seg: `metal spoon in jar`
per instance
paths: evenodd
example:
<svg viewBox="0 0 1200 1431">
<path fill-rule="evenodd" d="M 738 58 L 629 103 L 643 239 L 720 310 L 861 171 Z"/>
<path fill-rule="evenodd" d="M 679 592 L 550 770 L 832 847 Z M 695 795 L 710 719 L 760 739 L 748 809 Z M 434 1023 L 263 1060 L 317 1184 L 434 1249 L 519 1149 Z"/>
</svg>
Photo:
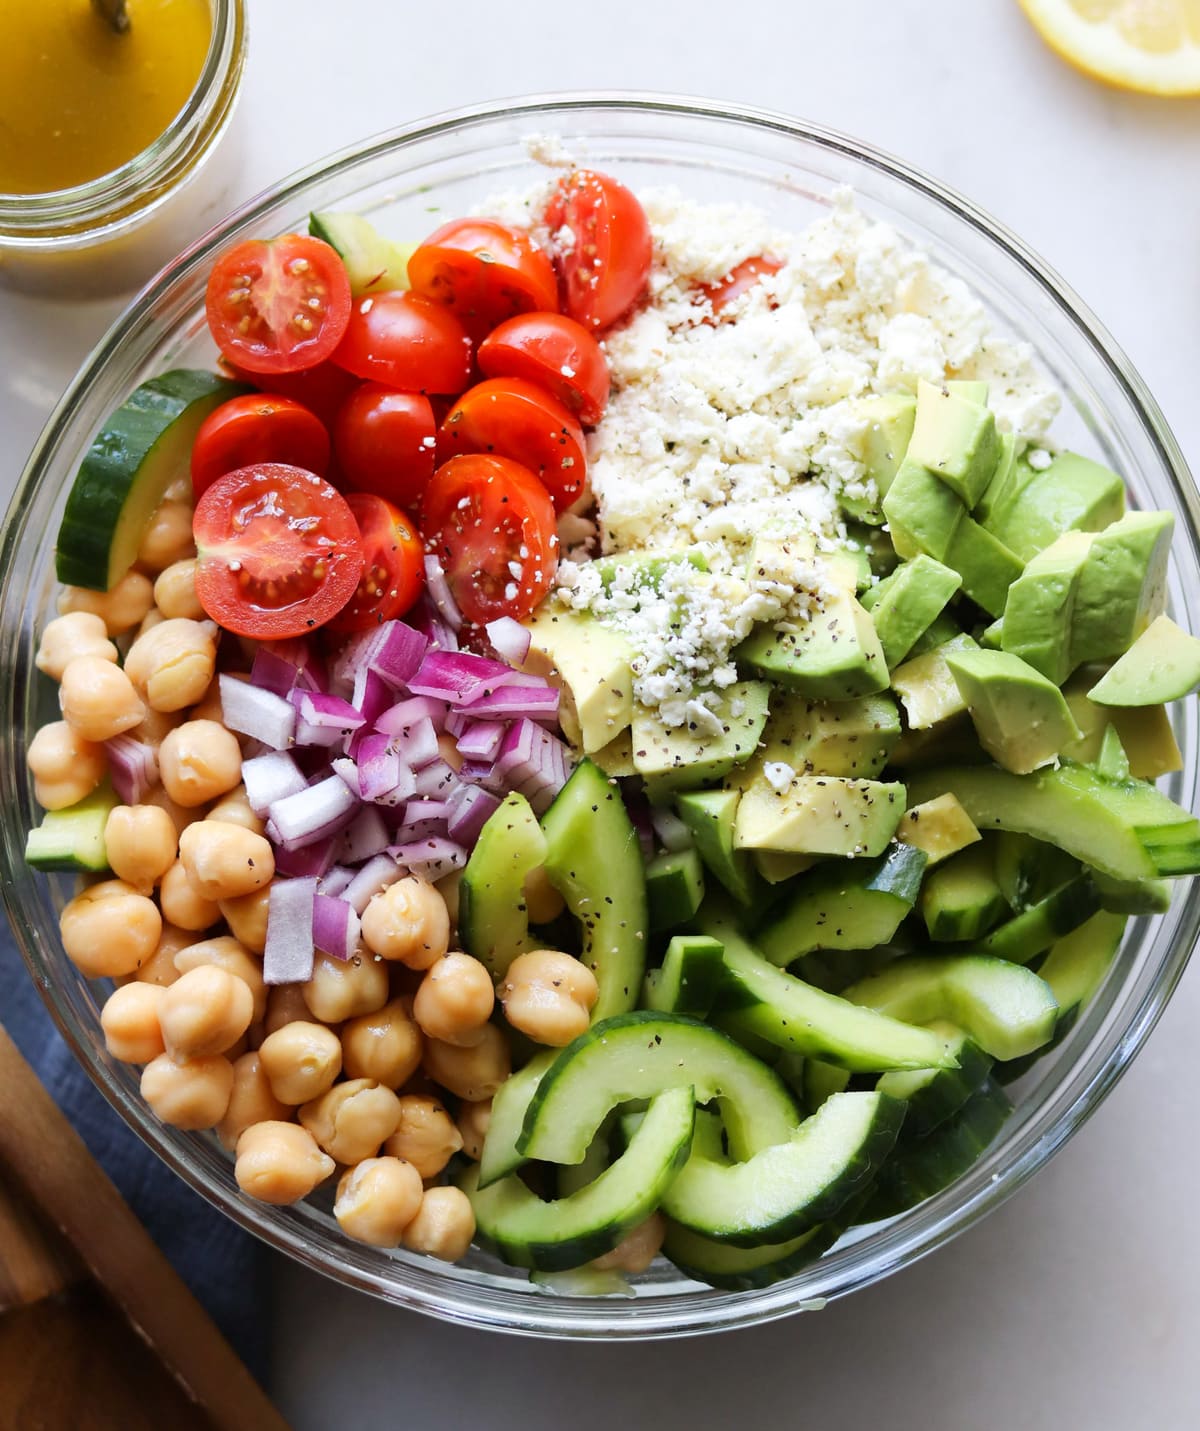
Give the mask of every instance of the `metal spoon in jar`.
<svg viewBox="0 0 1200 1431">
<path fill-rule="evenodd" d="M 92 0 L 93 7 L 97 12 L 116 33 L 123 33 L 128 30 L 130 22 L 126 6 L 126 0 Z"/>
</svg>

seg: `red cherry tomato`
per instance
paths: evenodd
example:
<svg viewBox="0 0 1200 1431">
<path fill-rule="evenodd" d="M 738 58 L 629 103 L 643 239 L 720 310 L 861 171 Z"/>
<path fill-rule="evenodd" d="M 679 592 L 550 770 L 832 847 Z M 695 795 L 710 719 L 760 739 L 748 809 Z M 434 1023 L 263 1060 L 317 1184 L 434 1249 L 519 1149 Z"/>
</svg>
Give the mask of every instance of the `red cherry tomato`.
<svg viewBox="0 0 1200 1431">
<path fill-rule="evenodd" d="M 290 398 L 261 394 L 239 395 L 215 409 L 203 422 L 194 440 L 191 457 L 191 473 L 194 497 L 198 500 L 213 482 L 230 471 L 263 462 L 285 462 L 324 477 L 329 463 L 330 443 L 326 429 L 310 410 Z"/>
<path fill-rule="evenodd" d="M 555 257 L 563 289 L 565 311 L 587 328 L 598 331 L 609 327 L 625 314 L 643 294 L 651 267 L 652 243 L 648 221 L 637 197 L 617 180 L 591 171 L 578 169 L 558 182 L 544 218 L 555 238 Z"/>
<path fill-rule="evenodd" d="M 345 487 L 382 496 L 407 510 L 416 510 L 437 464 L 436 420 L 430 400 L 422 394 L 397 392 L 374 382 L 360 384 L 342 405 L 334 424 L 334 446 Z"/>
<path fill-rule="evenodd" d="M 438 468 L 424 496 L 421 523 L 427 550 L 438 556 L 456 602 L 466 620 L 480 625 L 504 615 L 519 618 L 530 615 L 549 590 L 559 560 L 554 510 L 544 487 L 529 470 L 508 458 L 479 454 L 457 456 Z"/>
<path fill-rule="evenodd" d="M 608 400 L 610 375 L 605 355 L 593 336 L 572 318 L 554 313 L 530 313 L 514 317 L 496 327 L 478 348 L 478 365 L 486 377 L 516 377 L 532 382 L 552 393 L 582 424 L 593 425 L 600 420 Z"/>
<path fill-rule="evenodd" d="M 280 639 L 304 634 L 332 618 L 354 594 L 363 570 L 363 555 L 358 526 L 344 498 L 322 478 L 291 465 L 264 462 L 232 472 L 214 481 L 198 502 L 192 522 L 198 556 L 195 591 L 206 613 L 222 627 L 239 635 L 265 639 Z"/>
<path fill-rule="evenodd" d="M 482 452 L 507 457 L 529 469 L 548 491 L 556 511 L 561 513 L 575 501 L 582 489 L 587 469 L 583 432 L 564 406 L 537 385 L 515 378 L 487 380 L 470 389 L 454 404 L 440 429 L 438 452 L 442 461 L 459 453 Z"/>
<path fill-rule="evenodd" d="M 314 367 L 332 354 L 346 330 L 351 308 L 350 284 L 340 257 L 332 247 L 318 239 L 300 235 L 286 235 L 275 240 L 244 240 L 217 260 L 210 275 L 206 295 L 207 320 L 214 338 L 224 355 L 241 367 L 258 374 L 287 373 Z"/>
<path fill-rule="evenodd" d="M 408 261 L 408 274 L 413 291 L 451 308 L 470 332 L 479 337 L 510 316 L 534 310 L 556 310 L 558 305 L 557 280 L 551 260 L 525 234 L 490 219 L 459 219 L 442 226 L 416 249 Z"/>
<path fill-rule="evenodd" d="M 355 300 L 344 338 L 333 356 L 334 362 L 361 378 L 373 380 L 397 390 L 426 393 L 458 393 L 469 383 L 472 364 L 472 343 L 461 323 L 447 307 L 406 290 L 392 290 Z"/>
<path fill-rule="evenodd" d="M 315 415 L 329 431 L 339 406 L 359 382 L 353 375 L 329 361 L 307 370 L 268 376 L 251 372 L 222 357 L 220 364 L 232 377 L 260 391 L 289 398 L 300 403 Z"/>
<path fill-rule="evenodd" d="M 777 273 L 783 266 L 783 262 L 766 255 L 751 256 L 736 266 L 721 280 L 715 283 L 702 286 L 699 293 L 709 301 L 715 318 L 720 317 L 725 307 L 757 284 L 761 277 Z"/>
<path fill-rule="evenodd" d="M 404 614 L 413 605 L 424 583 L 422 542 L 415 528 L 406 515 L 388 500 L 370 493 L 351 493 L 345 498 L 359 529 L 365 566 L 356 589 L 349 601 L 329 624 L 332 630 L 345 632 L 364 630 Z"/>
</svg>

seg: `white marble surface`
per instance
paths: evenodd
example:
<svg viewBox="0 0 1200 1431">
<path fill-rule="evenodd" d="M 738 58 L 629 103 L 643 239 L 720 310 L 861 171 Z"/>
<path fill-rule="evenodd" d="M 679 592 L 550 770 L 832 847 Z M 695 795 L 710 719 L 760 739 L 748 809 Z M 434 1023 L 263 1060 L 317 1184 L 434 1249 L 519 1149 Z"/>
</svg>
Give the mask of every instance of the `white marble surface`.
<svg viewBox="0 0 1200 1431">
<path fill-rule="evenodd" d="M 282 1269 L 275 1317 L 276 1395 L 297 1431 L 369 1427 L 601 1428 L 807 1424 L 843 1429 L 885 1424 L 901 1431 L 1189 1430 L 1200 1424 L 1195 1348 L 1200 1337 L 1193 1131 L 1200 1109 L 1192 1052 L 1200 1007 L 1200 972 L 1187 977 L 1149 1047 L 1098 1116 L 1034 1183 L 986 1223 L 922 1265 L 825 1312 L 710 1341 L 617 1346 L 547 1344 L 467 1332 L 382 1307 L 293 1269 Z M 242 116 L 247 137 L 240 198 L 327 151 L 422 114 L 492 97 L 564 88 L 648 88 L 738 100 L 803 114 L 881 145 L 956 185 L 1018 231 L 1076 286 L 1138 363 L 1193 462 L 1200 462 L 1200 189 L 1194 181 L 1199 102 L 1166 103 L 1108 92 L 1073 74 L 1042 49 L 1011 0 L 767 0 L 714 24 L 711 7 L 668 0 L 610 0 L 603 6 L 464 0 L 443 10 L 365 0 L 251 0 L 252 50 Z M 104 303 L 67 306 L 0 295 L 0 417 L 6 489 L 54 400 L 114 310 Z"/>
</svg>

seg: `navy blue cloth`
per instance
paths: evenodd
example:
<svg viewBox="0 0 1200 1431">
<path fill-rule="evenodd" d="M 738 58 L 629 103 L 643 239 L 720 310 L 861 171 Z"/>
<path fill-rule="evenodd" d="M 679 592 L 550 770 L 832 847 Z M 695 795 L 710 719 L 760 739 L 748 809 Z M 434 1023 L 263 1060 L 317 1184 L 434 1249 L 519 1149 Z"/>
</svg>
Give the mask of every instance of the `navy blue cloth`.
<svg viewBox="0 0 1200 1431">
<path fill-rule="evenodd" d="M 259 1380 L 265 1379 L 269 1316 L 268 1250 L 189 1188 L 128 1127 L 104 1099 L 58 1034 L 28 973 L 7 924 L 0 920 L 0 1021 L 151 1236 Z"/>
</svg>

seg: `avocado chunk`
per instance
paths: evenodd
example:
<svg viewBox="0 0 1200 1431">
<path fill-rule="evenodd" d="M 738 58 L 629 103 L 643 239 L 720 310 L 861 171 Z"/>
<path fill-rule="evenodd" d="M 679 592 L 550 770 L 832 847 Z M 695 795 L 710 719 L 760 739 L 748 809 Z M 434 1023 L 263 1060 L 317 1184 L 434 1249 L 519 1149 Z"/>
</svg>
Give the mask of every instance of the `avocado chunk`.
<svg viewBox="0 0 1200 1431">
<path fill-rule="evenodd" d="M 778 789 L 763 776 L 745 788 L 737 808 L 734 842 L 738 849 L 763 849 L 803 854 L 858 855 L 872 856 L 881 853 L 893 835 L 905 808 L 905 787 L 899 783 L 820 776 L 796 776 Z"/>
<path fill-rule="evenodd" d="M 1186 632 L 1165 615 L 1159 615 L 1088 693 L 1089 700 L 1104 706 L 1135 707 L 1163 704 L 1191 693 L 1200 683 L 1200 640 Z"/>
<path fill-rule="evenodd" d="M 1095 536 L 1089 532 L 1071 531 L 1063 534 L 1029 561 L 1024 571 L 1009 589 L 999 638 L 1002 649 L 1023 659 L 1055 684 L 1061 685 L 1075 667 L 1072 652 L 1072 629 L 1076 591 Z"/>
<path fill-rule="evenodd" d="M 942 385 L 946 391 L 962 398 L 980 405 L 987 405 L 989 394 L 989 384 L 984 380 L 954 379 L 945 381 Z"/>
<path fill-rule="evenodd" d="M 944 611 L 930 625 L 913 645 L 908 654 L 910 658 L 924 654 L 962 634 L 961 627 L 953 617 Z"/>
<path fill-rule="evenodd" d="M 983 519 L 987 528 L 1019 558 L 1026 562 L 1067 530 L 1101 531 L 1120 518 L 1125 510 L 1125 487 L 1120 477 L 1109 469 L 1075 453 L 1062 452 L 1040 471 L 1019 461 L 1012 493 L 989 505 L 989 513 Z"/>
<path fill-rule="evenodd" d="M 897 829 L 896 838 L 903 843 L 911 845 L 924 852 L 931 867 L 980 840 L 980 833 L 955 796 L 949 792 L 921 805 L 907 809 Z"/>
<path fill-rule="evenodd" d="M 936 386 L 922 380 L 918 385 L 915 421 L 906 459 L 926 468 L 946 484 L 967 507 L 973 507 L 985 490 L 995 471 L 1000 451 L 994 416 L 986 406 L 976 401 L 960 388 L 953 390 L 948 386 Z"/>
<path fill-rule="evenodd" d="M 1163 706 L 1115 707 L 1109 709 L 1109 717 L 1120 738 L 1128 759 L 1131 775 L 1136 778 L 1153 780 L 1183 768 L 1182 756 L 1167 713 Z"/>
<path fill-rule="evenodd" d="M 747 681 L 734 684 L 720 693 L 716 709 L 705 721 L 695 720 L 675 729 L 664 726 L 655 712 L 639 705 L 635 709 L 631 723 L 632 757 L 635 771 L 646 779 L 652 799 L 674 790 L 711 786 L 754 754 L 767 719 L 770 688 L 763 682 Z"/>
<path fill-rule="evenodd" d="M 765 733 L 757 768 L 772 761 L 786 764 L 801 773 L 873 778 L 881 772 L 901 731 L 899 713 L 894 701 L 885 693 L 836 702 L 815 702 L 793 694 L 778 694 Z"/>
<path fill-rule="evenodd" d="M 995 874 L 993 838 L 989 838 L 962 850 L 930 872 L 921 890 L 920 911 L 931 939 L 940 942 L 974 940 L 995 924 L 1008 909 Z"/>
<path fill-rule="evenodd" d="M 701 572 L 709 572 L 708 561 L 700 549 L 693 547 L 674 551 L 629 551 L 596 559 L 595 566 L 606 593 L 610 591 L 620 575 L 623 585 L 630 589 L 657 589 L 665 573 L 674 566 L 688 565 Z"/>
<path fill-rule="evenodd" d="M 778 884 L 804 873 L 817 862 L 817 857 L 801 854 L 793 854 L 767 850 L 757 849 L 751 852 L 752 862 L 759 875 L 769 884 Z"/>
<path fill-rule="evenodd" d="M 844 700 L 885 690 L 888 684 L 887 665 L 871 619 L 851 593 L 838 587 L 823 590 L 809 619 L 794 629 L 779 630 L 764 626 L 754 631 L 735 651 L 739 665 L 779 685 L 818 700 Z"/>
<path fill-rule="evenodd" d="M 748 852 L 735 847 L 734 838 L 736 814 L 741 796 L 737 790 L 716 790 L 681 794 L 676 801 L 676 812 L 694 836 L 696 850 L 707 869 L 743 907 L 751 907 L 763 892 L 763 887 Z"/>
<path fill-rule="evenodd" d="M 631 663 L 635 652 L 625 637 L 592 617 L 547 603 L 526 623 L 532 640 L 522 668 L 551 682 L 562 690 L 559 719 L 567 738 L 586 753 L 602 750 L 631 724 L 634 707 Z"/>
<path fill-rule="evenodd" d="M 1130 512 L 1094 537 L 1078 583 L 1072 626 L 1072 659 L 1077 663 L 1121 656 L 1164 607 L 1166 572 L 1174 520 L 1171 512 Z"/>
<path fill-rule="evenodd" d="M 1002 649 L 1003 633 L 1003 618 L 1001 617 L 991 622 L 978 632 L 978 644 L 986 649 L 995 650 Z"/>
<path fill-rule="evenodd" d="M 864 466 L 864 480 L 875 485 L 875 497 L 843 495 L 839 500 L 846 514 L 873 525 L 881 524 L 884 519 L 880 504 L 905 456 L 912 434 L 916 413 L 916 400 L 909 394 L 887 394 L 860 399 L 856 412 L 864 424 L 861 434 L 851 448 Z"/>
<path fill-rule="evenodd" d="M 942 645 L 920 656 L 910 659 L 892 673 L 892 685 L 904 708 L 909 729 L 916 731 L 930 728 L 966 710 L 967 705 L 948 663 L 950 658 L 959 653 L 978 650 L 977 642 L 967 634 L 961 633 Z"/>
<path fill-rule="evenodd" d="M 927 630 L 963 584 L 958 573 L 923 553 L 897 567 L 890 576 L 863 594 L 862 605 L 870 612 L 889 669 L 903 660 L 919 637 Z"/>
<path fill-rule="evenodd" d="M 636 771 L 633 759 L 632 738 L 631 731 L 627 728 L 605 746 L 591 754 L 591 758 L 609 777 L 624 777 L 636 775 Z"/>
<path fill-rule="evenodd" d="M 993 513 L 1015 499 L 1024 486 L 1036 476 L 1036 472 L 1023 457 L 1018 457 L 1015 437 L 1009 432 L 1000 435 L 1000 451 L 996 468 L 987 487 L 973 509 L 975 518 L 986 525 Z"/>
<path fill-rule="evenodd" d="M 1080 736 L 1059 688 L 1022 659 L 1007 653 L 980 649 L 955 653 L 947 657 L 947 665 L 960 690 L 983 748 L 1003 767 L 1021 775 L 1053 761 L 1066 743 Z"/>
<path fill-rule="evenodd" d="M 1021 575 L 1023 568 L 1021 561 L 985 528 L 969 517 L 964 517 L 953 534 L 944 558 L 944 563 L 959 573 L 962 579 L 962 591 L 973 601 L 992 616 L 999 616 L 1003 613 L 1010 587 Z"/>
<path fill-rule="evenodd" d="M 1094 762 L 1095 767 L 1100 774 L 1111 779 L 1129 779 L 1131 772 L 1127 754 L 1114 726 L 1110 725 L 1104 731 L 1098 754 Z"/>
</svg>

